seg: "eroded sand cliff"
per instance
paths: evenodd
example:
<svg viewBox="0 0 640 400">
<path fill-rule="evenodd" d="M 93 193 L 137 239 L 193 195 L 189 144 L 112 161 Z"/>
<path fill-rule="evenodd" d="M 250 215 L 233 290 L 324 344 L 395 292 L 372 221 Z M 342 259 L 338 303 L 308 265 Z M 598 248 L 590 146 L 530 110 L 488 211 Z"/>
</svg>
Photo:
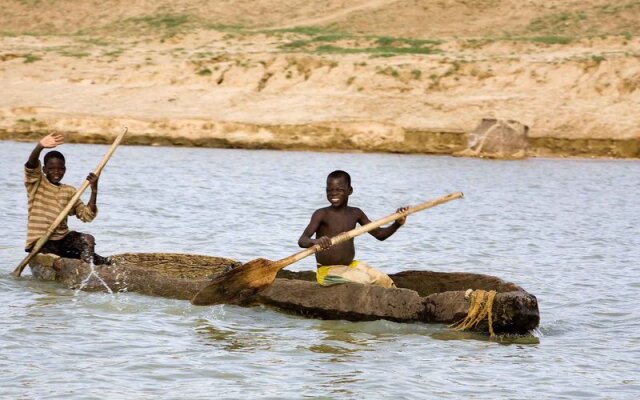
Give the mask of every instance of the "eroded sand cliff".
<svg viewBox="0 0 640 400">
<path fill-rule="evenodd" d="M 603 1 L 572 2 L 514 1 L 347 1 L 301 2 L 228 0 L 218 7 L 207 1 L 124 2 L 115 0 L 93 4 L 64 1 L 8 1 L 0 20 L 0 139 L 30 140 L 52 130 L 64 131 L 71 142 L 109 142 L 123 124 L 130 128 L 126 143 L 254 148 L 408 152 L 450 154 L 465 149 L 468 135 L 484 118 L 515 120 L 529 127 L 526 155 L 640 157 L 640 38 L 637 34 L 640 2 L 632 1 L 611 5 Z"/>
</svg>

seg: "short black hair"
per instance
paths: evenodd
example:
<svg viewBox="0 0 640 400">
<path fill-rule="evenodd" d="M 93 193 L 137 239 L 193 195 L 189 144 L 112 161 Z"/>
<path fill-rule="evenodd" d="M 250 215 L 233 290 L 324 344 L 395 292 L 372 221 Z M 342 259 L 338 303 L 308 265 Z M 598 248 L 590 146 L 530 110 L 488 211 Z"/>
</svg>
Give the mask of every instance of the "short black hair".
<svg viewBox="0 0 640 400">
<path fill-rule="evenodd" d="M 327 180 L 332 179 L 344 178 L 348 185 L 351 186 L 351 179 L 350 175 L 346 172 L 342 170 L 336 170 L 332 172 L 327 176 Z"/>
<path fill-rule="evenodd" d="M 59 159 L 66 163 L 65 159 L 62 153 L 58 152 L 60 151 L 49 151 L 44 157 L 44 165 L 46 165 L 48 161 L 49 160 L 53 158 Z"/>
</svg>

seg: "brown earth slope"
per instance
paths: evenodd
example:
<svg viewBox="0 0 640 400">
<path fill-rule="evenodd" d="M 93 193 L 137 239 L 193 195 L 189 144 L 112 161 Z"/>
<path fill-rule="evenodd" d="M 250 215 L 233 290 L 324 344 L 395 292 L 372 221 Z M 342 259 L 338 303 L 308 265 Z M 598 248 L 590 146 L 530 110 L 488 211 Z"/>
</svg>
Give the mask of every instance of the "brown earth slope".
<svg viewBox="0 0 640 400">
<path fill-rule="evenodd" d="M 53 129 L 67 132 L 70 141 L 105 142 L 124 124 L 130 127 L 129 143 L 296 149 L 324 149 L 436 153 L 452 153 L 465 147 L 467 134 L 484 118 L 514 119 L 529 126 L 529 155 L 559 155 L 640 157 L 640 1 L 475 1 L 371 0 L 283 1 L 279 0 L 175 1 L 4 1 L 0 6 L 0 138 L 31 139 Z"/>
</svg>

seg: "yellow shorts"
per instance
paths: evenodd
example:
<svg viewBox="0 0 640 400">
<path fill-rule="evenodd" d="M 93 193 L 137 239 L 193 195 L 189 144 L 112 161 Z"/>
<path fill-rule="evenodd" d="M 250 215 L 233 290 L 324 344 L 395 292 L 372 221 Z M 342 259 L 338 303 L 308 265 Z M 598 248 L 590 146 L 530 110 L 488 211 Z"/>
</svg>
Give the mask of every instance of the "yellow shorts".
<svg viewBox="0 0 640 400">
<path fill-rule="evenodd" d="M 376 269 L 369 266 L 364 262 L 353 260 L 350 265 L 342 265 L 324 266 L 318 265 L 316 274 L 318 283 L 323 286 L 329 286 L 342 283 L 347 283 L 351 282 L 381 286 L 387 288 L 395 287 L 395 285 L 390 277 L 384 273 Z"/>
</svg>

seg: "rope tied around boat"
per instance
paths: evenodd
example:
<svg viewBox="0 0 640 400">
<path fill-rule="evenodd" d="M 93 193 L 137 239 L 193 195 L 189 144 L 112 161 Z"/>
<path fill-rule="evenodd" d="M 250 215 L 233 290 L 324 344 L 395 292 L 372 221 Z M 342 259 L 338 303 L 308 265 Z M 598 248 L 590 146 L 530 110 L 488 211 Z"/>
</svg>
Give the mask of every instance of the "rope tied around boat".
<svg viewBox="0 0 640 400">
<path fill-rule="evenodd" d="M 460 331 L 474 328 L 482 321 L 486 318 L 488 321 L 488 328 L 490 336 L 496 336 L 493 330 L 492 309 L 496 294 L 496 290 L 487 291 L 479 289 L 475 290 L 468 289 L 465 294 L 465 298 L 470 297 L 470 304 L 467 315 L 462 321 L 449 326 L 455 330 Z"/>
</svg>

